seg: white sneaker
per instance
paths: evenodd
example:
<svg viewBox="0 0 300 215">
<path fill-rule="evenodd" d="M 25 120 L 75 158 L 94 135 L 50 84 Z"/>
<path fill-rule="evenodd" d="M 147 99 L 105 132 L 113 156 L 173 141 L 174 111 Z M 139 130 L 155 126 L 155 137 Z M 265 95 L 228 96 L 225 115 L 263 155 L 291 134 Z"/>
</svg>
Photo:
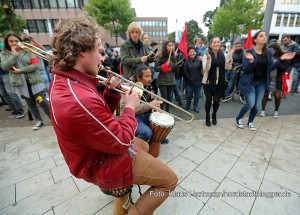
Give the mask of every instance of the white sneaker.
<svg viewBox="0 0 300 215">
<path fill-rule="evenodd" d="M 274 114 L 273 118 L 274 117 L 276 119 L 280 118 L 279 117 L 278 111 L 275 111 Z"/>
<path fill-rule="evenodd" d="M 256 130 L 255 126 L 253 122 L 249 122 L 248 125 L 249 129 L 253 131 L 257 131 Z"/>
<path fill-rule="evenodd" d="M 7 117 L 10 119 L 14 118 L 18 115 L 15 114 L 11 114 L 11 115 Z"/>
<path fill-rule="evenodd" d="M 265 116 L 265 111 L 262 110 L 260 114 L 261 117 L 265 117 L 266 115 Z"/>
<path fill-rule="evenodd" d="M 23 114 L 17 114 L 16 117 L 18 119 L 23 118 L 25 116 L 25 112 L 21 113 Z"/>
<path fill-rule="evenodd" d="M 34 130 L 38 130 L 45 124 L 40 120 L 36 121 L 36 124 L 34 125 L 32 129 Z"/>
<path fill-rule="evenodd" d="M 241 119 L 236 119 L 236 123 L 237 127 L 243 129 L 244 125 L 243 127 L 243 120 Z"/>
</svg>

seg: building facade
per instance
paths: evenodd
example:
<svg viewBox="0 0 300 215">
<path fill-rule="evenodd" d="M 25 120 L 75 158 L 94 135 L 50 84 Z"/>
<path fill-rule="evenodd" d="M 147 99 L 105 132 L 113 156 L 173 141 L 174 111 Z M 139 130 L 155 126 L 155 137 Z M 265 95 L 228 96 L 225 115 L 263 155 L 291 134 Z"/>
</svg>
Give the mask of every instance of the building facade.
<svg viewBox="0 0 300 215">
<path fill-rule="evenodd" d="M 163 41 L 164 41 L 168 40 L 168 18 L 166 17 L 137 17 L 137 22 L 139 23 L 143 30 L 143 32 L 148 34 L 150 38 L 151 41 L 154 41 L 160 43 Z"/>
<path fill-rule="evenodd" d="M 275 0 L 275 5 L 270 32 L 270 38 L 278 38 L 282 35 L 288 35 L 292 36 L 293 40 L 300 42 L 300 0 Z"/>
<path fill-rule="evenodd" d="M 26 21 L 26 27 L 31 36 L 37 41 L 46 47 L 50 47 L 51 42 L 51 38 L 55 24 L 61 19 L 72 18 L 76 18 L 83 17 L 83 13 L 82 10 L 84 6 L 89 0 L 10 0 L 10 4 L 11 8 L 13 8 L 15 13 L 22 16 Z M 101 37 L 103 42 L 108 42 L 111 46 L 115 46 L 115 37 L 111 37 L 108 31 L 103 31 Z M 122 38 L 118 38 L 118 42 L 119 44 L 123 42 Z"/>
</svg>

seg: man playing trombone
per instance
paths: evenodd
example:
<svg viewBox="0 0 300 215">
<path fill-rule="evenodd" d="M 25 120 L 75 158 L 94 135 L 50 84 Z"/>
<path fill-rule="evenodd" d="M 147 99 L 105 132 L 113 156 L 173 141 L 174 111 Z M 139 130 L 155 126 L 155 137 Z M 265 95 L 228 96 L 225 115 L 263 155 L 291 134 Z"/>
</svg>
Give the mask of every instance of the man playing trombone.
<svg viewBox="0 0 300 215">
<path fill-rule="evenodd" d="M 111 78 L 103 94 L 97 93 L 97 86 L 99 81 L 96 77 L 101 59 L 100 54 L 102 50 L 102 45 L 99 37 L 100 31 L 93 19 L 85 17 L 78 19 L 67 19 L 61 22 L 56 26 L 52 42 L 54 67 L 52 71 L 53 77 L 50 87 L 50 106 L 52 123 L 57 136 L 59 145 L 66 162 L 72 174 L 78 178 L 81 178 L 100 187 L 102 191 L 115 197 L 114 214 L 123 215 L 129 211 L 129 215 L 144 214 L 153 214 L 155 209 L 165 201 L 171 191 L 175 189 L 178 179 L 174 172 L 167 166 L 147 153 L 148 145 L 143 141 L 134 137 L 137 124 L 135 117 L 135 109 L 139 105 L 140 99 L 135 91 L 125 93 L 124 111 L 117 121 L 112 114 L 119 102 L 121 95 L 112 89 L 119 88 L 121 81 L 115 77 Z M 149 189 L 136 201 L 135 205 L 128 207 L 128 192 L 133 184 L 144 185 L 150 185 Z M 123 192 L 119 194 L 115 190 Z"/>
</svg>

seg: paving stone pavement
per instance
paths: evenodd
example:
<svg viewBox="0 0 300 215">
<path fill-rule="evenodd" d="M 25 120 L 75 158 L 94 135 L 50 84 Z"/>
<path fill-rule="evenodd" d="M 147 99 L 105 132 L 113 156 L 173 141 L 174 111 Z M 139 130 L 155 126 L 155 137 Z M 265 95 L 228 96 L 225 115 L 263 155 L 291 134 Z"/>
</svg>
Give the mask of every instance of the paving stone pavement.
<svg viewBox="0 0 300 215">
<path fill-rule="evenodd" d="M 189 124 L 178 121 L 169 136 L 170 143 L 161 147 L 161 153 L 158 159 L 170 166 L 177 174 L 179 179 L 177 188 L 166 201 L 155 213 L 160 215 L 235 214 L 262 214 L 279 215 L 286 214 L 295 215 L 300 213 L 300 115 L 289 115 L 275 119 L 271 117 L 257 117 L 255 121 L 257 128 L 256 132 L 251 131 L 247 128 L 239 129 L 235 126 L 235 119 L 218 119 L 218 126 L 206 127 L 203 120 L 196 120 Z M 60 152 L 54 131 L 49 121 L 42 129 L 33 132 L 29 121 L 27 126 L 19 127 L 15 125 L 11 127 L 1 125 L 0 131 L 0 215 L 20 215 L 33 214 L 56 215 L 60 214 L 67 215 L 108 215 L 112 214 L 113 201 L 111 197 L 105 195 L 96 187 L 72 176 Z M 133 197 L 135 201 L 138 197 L 138 191 L 134 186 Z M 254 191 L 258 191 L 265 197 L 254 197 Z M 147 187 L 143 186 L 141 190 L 145 191 Z M 274 195 L 281 195 L 281 197 L 274 197 Z M 240 195 L 250 195 L 245 197 Z"/>
</svg>

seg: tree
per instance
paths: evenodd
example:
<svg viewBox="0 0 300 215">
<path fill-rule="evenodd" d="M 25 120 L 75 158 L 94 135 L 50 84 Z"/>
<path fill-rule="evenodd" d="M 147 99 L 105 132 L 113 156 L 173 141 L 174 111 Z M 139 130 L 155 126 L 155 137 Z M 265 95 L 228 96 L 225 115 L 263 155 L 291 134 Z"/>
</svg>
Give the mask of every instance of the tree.
<svg viewBox="0 0 300 215">
<path fill-rule="evenodd" d="M 184 24 L 188 26 L 187 33 L 187 44 L 190 45 L 194 45 L 193 40 L 195 37 L 196 36 L 203 36 L 203 30 L 199 27 L 198 22 L 194 20 L 191 20 L 187 22 Z"/>
<path fill-rule="evenodd" d="M 175 39 L 175 33 L 177 32 L 172 32 L 168 34 L 168 40 L 171 41 L 175 41 L 176 37 Z"/>
<path fill-rule="evenodd" d="M 0 28 L 1 36 L 5 35 L 7 32 L 12 31 L 18 34 L 20 34 L 23 28 L 25 28 L 26 24 L 26 21 L 20 16 L 15 14 L 13 10 L 10 7 L 8 1 L 2 1 L 2 5 L 0 7 Z"/>
<path fill-rule="evenodd" d="M 213 18 L 216 13 L 218 9 L 218 7 L 216 7 L 215 10 L 211 11 L 207 11 L 203 16 L 203 22 L 205 26 L 209 28 L 210 26 L 213 22 Z"/>
<path fill-rule="evenodd" d="M 232 0 L 226 2 L 216 13 L 213 18 L 213 22 L 210 26 L 211 33 L 216 36 L 223 37 L 227 37 L 232 36 L 232 42 L 235 35 L 240 35 L 241 33 L 246 34 L 250 28 L 253 29 L 261 29 L 262 25 L 264 14 L 262 10 L 263 4 L 263 0 Z"/>
<path fill-rule="evenodd" d="M 135 15 L 134 11 L 130 7 L 129 0 L 109 0 L 111 1 L 103 0 L 89 0 L 87 5 L 84 7 L 84 11 L 85 11 L 90 15 L 95 18 L 99 25 L 105 29 L 110 32 L 110 34 L 115 36 L 116 40 L 116 44 L 118 45 L 118 34 L 126 31 L 128 26 L 131 22 L 135 20 Z"/>
</svg>

